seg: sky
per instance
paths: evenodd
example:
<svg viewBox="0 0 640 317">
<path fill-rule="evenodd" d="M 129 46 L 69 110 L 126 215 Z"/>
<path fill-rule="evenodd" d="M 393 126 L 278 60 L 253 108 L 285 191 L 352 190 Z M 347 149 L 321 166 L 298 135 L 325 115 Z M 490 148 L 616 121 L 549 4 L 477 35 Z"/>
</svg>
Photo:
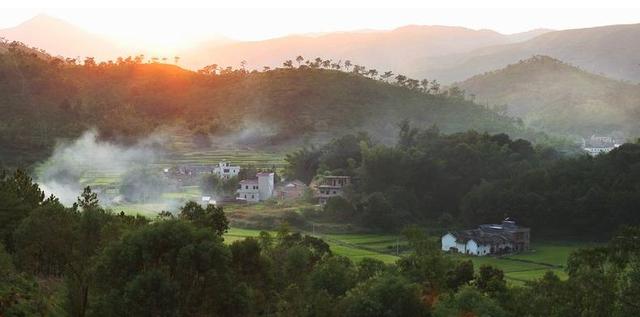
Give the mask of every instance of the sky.
<svg viewBox="0 0 640 317">
<path fill-rule="evenodd" d="M 476 0 L 424 1 L 397 0 L 391 1 L 326 0 L 321 2 L 281 0 L 263 1 L 246 0 L 228 1 L 199 1 L 195 0 L 167 1 L 128 0 L 94 1 L 64 0 L 51 1 L 39 0 L 3 0 L 0 6 L 0 28 L 12 27 L 38 14 L 45 14 L 65 20 L 92 32 L 131 42 L 142 41 L 159 45 L 179 45 L 196 42 L 217 35 L 239 40 L 260 40 L 292 34 L 373 29 L 381 30 L 394 28 L 410 24 L 429 25 L 449 25 L 462 26 L 474 29 L 490 29 L 507 34 L 521 32 L 538 28 L 565 29 L 614 24 L 640 23 L 640 2 L 619 0 L 597 1 L 563 1 L 559 0 L 517 1 L 487 0 L 481 1 L 483 7 L 478 9 Z M 580 7 L 570 6 L 579 3 Z"/>
</svg>

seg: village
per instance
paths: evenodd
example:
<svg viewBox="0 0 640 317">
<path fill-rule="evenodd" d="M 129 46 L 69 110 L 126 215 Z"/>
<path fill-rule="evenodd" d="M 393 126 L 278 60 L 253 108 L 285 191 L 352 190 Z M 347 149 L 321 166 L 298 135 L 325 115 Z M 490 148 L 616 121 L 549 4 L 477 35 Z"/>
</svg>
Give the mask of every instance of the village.
<svg viewBox="0 0 640 317">
<path fill-rule="evenodd" d="M 250 174 L 240 179 L 242 167 L 226 160 L 222 160 L 214 166 L 187 166 L 177 167 L 173 169 L 165 168 L 164 173 L 182 180 L 207 176 L 214 176 L 223 181 L 237 180 L 237 186 L 233 196 L 216 197 L 211 193 L 202 193 L 201 204 L 206 205 L 211 204 L 218 205 L 231 204 L 256 204 L 270 201 L 291 202 L 309 198 L 316 204 L 322 207 L 333 197 L 343 196 L 346 188 L 352 185 L 352 177 L 344 175 L 318 175 L 308 184 L 296 179 L 292 180 L 280 179 L 274 171 L 259 171 L 254 174 Z M 500 224 L 481 224 L 475 229 L 446 232 L 441 238 L 441 249 L 445 252 L 476 256 L 485 256 L 492 255 L 496 256 L 507 255 L 530 250 L 530 229 L 516 224 L 515 220 L 507 217 Z M 601 140 L 602 145 L 611 140 Z"/>
<path fill-rule="evenodd" d="M 306 195 L 322 207 L 331 197 L 342 196 L 345 188 L 351 184 L 351 177 L 343 175 L 318 175 L 309 185 L 299 180 L 286 180 L 276 176 L 276 171 L 260 171 L 243 175 L 241 166 L 233 164 L 225 159 L 214 166 L 183 166 L 172 168 L 164 168 L 163 172 L 166 176 L 181 182 L 185 182 L 211 175 L 224 182 L 228 181 L 237 180 L 238 185 L 233 195 L 226 194 L 221 197 L 214 197 L 213 193 L 202 192 L 201 201 L 204 204 L 247 203 L 257 203 L 269 200 L 293 201 L 302 199 Z"/>
</svg>

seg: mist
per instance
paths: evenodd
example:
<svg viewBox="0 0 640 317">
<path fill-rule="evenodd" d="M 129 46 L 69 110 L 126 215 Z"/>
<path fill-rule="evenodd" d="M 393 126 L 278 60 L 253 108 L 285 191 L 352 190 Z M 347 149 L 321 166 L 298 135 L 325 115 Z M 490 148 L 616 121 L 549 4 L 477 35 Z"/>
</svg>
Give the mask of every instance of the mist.
<svg viewBox="0 0 640 317">
<path fill-rule="evenodd" d="M 91 184 L 93 190 L 97 193 L 102 205 L 108 206 L 123 200 L 125 196 L 120 191 L 121 180 L 130 173 L 137 170 L 136 175 L 143 176 L 136 178 L 128 177 L 128 187 L 136 190 L 135 196 L 141 196 L 147 198 L 155 198 L 159 197 L 163 188 L 158 181 L 150 182 L 152 186 L 147 186 L 148 182 L 146 175 L 156 178 L 161 175 L 161 168 L 153 165 L 159 162 L 164 153 L 163 147 L 165 138 L 162 133 L 157 133 L 139 140 L 133 145 L 122 145 L 100 140 L 98 134 L 95 130 L 88 130 L 77 139 L 70 142 L 60 142 L 56 146 L 51 157 L 37 166 L 35 178 L 47 195 L 52 194 L 60 199 L 63 204 L 70 205 L 74 203 L 84 187 Z M 145 174 L 139 170 L 151 170 Z M 152 174 L 157 169 L 157 175 Z"/>
</svg>

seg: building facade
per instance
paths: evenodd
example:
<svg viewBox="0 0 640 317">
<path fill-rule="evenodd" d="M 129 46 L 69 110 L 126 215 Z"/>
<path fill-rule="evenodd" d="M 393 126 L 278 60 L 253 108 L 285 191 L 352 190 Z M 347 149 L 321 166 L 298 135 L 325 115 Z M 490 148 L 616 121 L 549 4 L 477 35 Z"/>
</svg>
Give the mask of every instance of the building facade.
<svg viewBox="0 0 640 317">
<path fill-rule="evenodd" d="M 308 187 L 306 184 L 301 181 L 297 180 L 288 181 L 278 185 L 274 191 L 274 195 L 277 199 L 286 200 L 293 200 L 302 198 L 304 194 Z"/>
<path fill-rule="evenodd" d="M 257 202 L 266 200 L 273 197 L 275 173 L 257 173 L 255 179 L 248 179 L 240 181 L 236 196 L 238 200 L 249 202 Z"/>
<path fill-rule="evenodd" d="M 323 176 L 318 182 L 315 186 L 315 196 L 318 200 L 321 205 L 325 205 L 329 198 L 343 195 L 345 187 L 351 184 L 351 176 L 332 176 Z"/>
<path fill-rule="evenodd" d="M 247 202 L 260 202 L 260 193 L 258 187 L 258 179 L 249 179 L 247 180 L 243 180 L 239 182 L 239 187 L 237 191 L 237 197 L 239 200 L 243 200 Z"/>
<path fill-rule="evenodd" d="M 216 174 L 219 178 L 227 180 L 238 175 L 240 171 L 240 166 L 232 166 L 230 162 L 229 163 L 225 160 L 219 162 L 217 166 L 215 166 L 213 170 L 213 174 Z"/>
<path fill-rule="evenodd" d="M 514 220 L 507 218 L 500 224 L 484 224 L 475 229 L 445 233 L 441 238 L 442 250 L 447 251 L 480 256 L 525 251 L 529 249 L 530 243 L 530 229 L 516 225 Z"/>
</svg>

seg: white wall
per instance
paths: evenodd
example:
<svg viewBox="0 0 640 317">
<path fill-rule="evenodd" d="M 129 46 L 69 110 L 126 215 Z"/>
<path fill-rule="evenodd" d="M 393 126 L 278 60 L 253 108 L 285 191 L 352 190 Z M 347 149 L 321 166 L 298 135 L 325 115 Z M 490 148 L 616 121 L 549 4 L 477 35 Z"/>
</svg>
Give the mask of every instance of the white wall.
<svg viewBox="0 0 640 317">
<path fill-rule="evenodd" d="M 448 251 L 452 248 L 457 248 L 456 239 L 451 233 L 448 233 L 441 237 L 442 249 L 444 251 Z"/>
<path fill-rule="evenodd" d="M 470 254 L 477 254 L 478 245 L 477 244 L 474 240 L 469 240 L 466 245 L 466 251 Z"/>
<path fill-rule="evenodd" d="M 260 195 L 260 200 L 266 200 L 272 197 L 273 196 L 274 184 L 274 173 L 269 173 L 267 174 L 259 174 L 258 177 L 258 184 Z"/>
</svg>

